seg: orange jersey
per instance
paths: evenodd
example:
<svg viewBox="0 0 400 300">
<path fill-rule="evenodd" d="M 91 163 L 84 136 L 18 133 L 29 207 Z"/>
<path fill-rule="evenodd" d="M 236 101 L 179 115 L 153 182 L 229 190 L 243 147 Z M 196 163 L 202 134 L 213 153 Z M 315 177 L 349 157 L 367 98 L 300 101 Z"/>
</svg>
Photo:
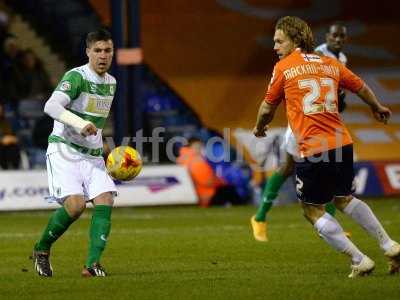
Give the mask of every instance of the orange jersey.
<svg viewBox="0 0 400 300">
<path fill-rule="evenodd" d="M 362 80 L 337 60 L 329 57 L 303 53 L 298 48 L 275 65 L 272 77 L 264 100 L 269 104 L 278 105 L 283 98 L 286 102 L 286 108 L 289 124 L 298 142 L 301 156 L 305 157 L 325 151 L 341 147 L 352 143 L 351 136 L 341 120 L 338 111 L 338 101 L 337 96 L 339 88 L 347 89 L 355 93 L 359 91 L 364 84 Z"/>
</svg>

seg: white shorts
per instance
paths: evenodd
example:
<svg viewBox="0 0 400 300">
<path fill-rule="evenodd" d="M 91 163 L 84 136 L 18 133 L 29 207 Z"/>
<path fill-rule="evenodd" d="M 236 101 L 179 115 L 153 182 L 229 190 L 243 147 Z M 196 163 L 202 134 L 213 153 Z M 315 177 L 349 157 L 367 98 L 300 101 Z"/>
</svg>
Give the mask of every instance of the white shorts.
<svg viewBox="0 0 400 300">
<path fill-rule="evenodd" d="M 284 136 L 283 141 L 281 145 L 281 149 L 286 152 L 293 156 L 298 157 L 299 157 L 298 145 L 294 135 L 289 125 L 288 125 Z"/>
<path fill-rule="evenodd" d="M 63 203 L 67 196 L 74 195 L 83 195 L 88 202 L 101 194 L 107 192 L 112 192 L 115 196 L 117 193 L 116 187 L 106 170 L 104 161 L 102 157 L 97 157 L 85 155 L 62 143 L 50 143 L 47 152 L 46 156 L 49 190 L 49 200 Z"/>
</svg>

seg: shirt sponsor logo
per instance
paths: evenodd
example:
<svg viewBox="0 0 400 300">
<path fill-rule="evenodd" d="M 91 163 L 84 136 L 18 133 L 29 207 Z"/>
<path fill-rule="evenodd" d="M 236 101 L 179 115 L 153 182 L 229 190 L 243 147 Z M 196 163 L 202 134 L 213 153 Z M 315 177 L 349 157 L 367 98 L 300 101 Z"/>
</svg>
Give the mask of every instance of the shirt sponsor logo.
<svg viewBox="0 0 400 300">
<path fill-rule="evenodd" d="M 103 98 L 91 96 L 89 96 L 88 99 L 88 103 L 86 108 L 85 111 L 91 113 L 98 115 L 102 117 L 107 117 L 111 107 L 112 102 L 112 98 Z"/>
</svg>

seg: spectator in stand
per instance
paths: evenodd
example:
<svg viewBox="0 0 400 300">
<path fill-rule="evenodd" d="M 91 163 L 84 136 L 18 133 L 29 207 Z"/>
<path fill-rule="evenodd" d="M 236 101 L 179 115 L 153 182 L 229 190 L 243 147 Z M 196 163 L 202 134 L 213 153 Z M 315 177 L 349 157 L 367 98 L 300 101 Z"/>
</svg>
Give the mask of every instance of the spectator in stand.
<svg viewBox="0 0 400 300">
<path fill-rule="evenodd" d="M 2 103 L 0 103 L 0 165 L 2 169 L 18 169 L 20 162 L 20 150 L 18 144 L 18 139 L 13 132 L 9 123 L 4 116 L 4 108 Z"/>
<path fill-rule="evenodd" d="M 179 156 L 177 159 L 177 163 L 185 166 L 188 170 L 191 176 L 197 193 L 199 198 L 199 205 L 202 207 L 207 207 L 211 205 L 220 205 L 228 203 L 236 204 L 239 198 L 233 186 L 225 185 L 224 181 L 217 177 L 209 164 L 203 154 L 204 144 L 200 139 L 194 137 L 189 139 L 188 145 L 181 147 Z"/>
<path fill-rule="evenodd" d="M 7 14 L 3 11 L 0 10 L 0 45 L 2 46 L 7 38 L 11 36 L 8 29 L 9 27 L 9 18 Z M 4 56 L 3 48 L 4 47 L 0 47 L 0 64 L 2 64 L 3 54 Z"/>
<path fill-rule="evenodd" d="M 0 101 L 5 101 L 4 89 L 5 89 L 3 80 L 3 66 L 5 63 L 6 58 L 5 56 L 4 47 L 3 47 L 5 40 L 11 36 L 8 29 L 9 27 L 9 18 L 7 13 L 1 10 L 0 11 L 0 73 L 0 89 L 1 93 L 0 96 Z"/>
<path fill-rule="evenodd" d="M 17 114 L 18 103 L 18 99 L 20 99 L 20 93 L 23 89 L 22 77 L 18 69 L 17 61 L 20 50 L 16 37 L 12 36 L 8 36 L 5 40 L 2 46 L 4 55 L 1 67 L 0 78 L 2 86 L 2 96 L 5 102 L 8 103 L 15 113 Z"/>
<path fill-rule="evenodd" d="M 53 88 L 48 74 L 44 68 L 42 62 L 33 51 L 32 49 L 27 49 L 20 52 L 18 56 L 18 70 L 20 74 L 22 81 L 23 90 L 21 92 L 21 99 L 28 100 L 40 101 L 42 102 L 47 99 L 50 95 Z"/>
</svg>

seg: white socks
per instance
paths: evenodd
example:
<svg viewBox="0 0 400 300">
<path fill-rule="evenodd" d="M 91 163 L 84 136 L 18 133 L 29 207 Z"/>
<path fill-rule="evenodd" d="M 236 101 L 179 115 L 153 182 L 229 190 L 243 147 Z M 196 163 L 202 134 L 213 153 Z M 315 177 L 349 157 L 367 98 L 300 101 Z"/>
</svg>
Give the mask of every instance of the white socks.
<svg viewBox="0 0 400 300">
<path fill-rule="evenodd" d="M 335 249 L 348 255 L 351 256 L 353 264 L 359 264 L 365 255 L 346 237 L 341 226 L 337 221 L 337 220 L 327 213 L 325 213 L 322 217 L 318 219 L 314 226 L 317 231 L 322 238 L 330 245 Z"/>
<path fill-rule="evenodd" d="M 343 212 L 348 215 L 360 225 L 372 236 L 377 239 L 381 248 L 386 252 L 394 243 L 390 238 L 384 229 L 381 224 L 367 204 L 354 197 L 345 208 Z"/>
<path fill-rule="evenodd" d="M 314 225 L 320 236 L 330 245 L 335 249 L 352 257 L 352 263 L 355 265 L 359 264 L 363 259 L 364 255 L 345 235 L 341 226 L 334 217 L 327 213 L 325 213 Z M 380 246 L 384 251 L 388 251 L 394 243 L 390 238 L 368 205 L 359 199 L 353 197 L 353 198 L 343 211 L 360 225 L 372 236 L 378 240 Z"/>
</svg>

